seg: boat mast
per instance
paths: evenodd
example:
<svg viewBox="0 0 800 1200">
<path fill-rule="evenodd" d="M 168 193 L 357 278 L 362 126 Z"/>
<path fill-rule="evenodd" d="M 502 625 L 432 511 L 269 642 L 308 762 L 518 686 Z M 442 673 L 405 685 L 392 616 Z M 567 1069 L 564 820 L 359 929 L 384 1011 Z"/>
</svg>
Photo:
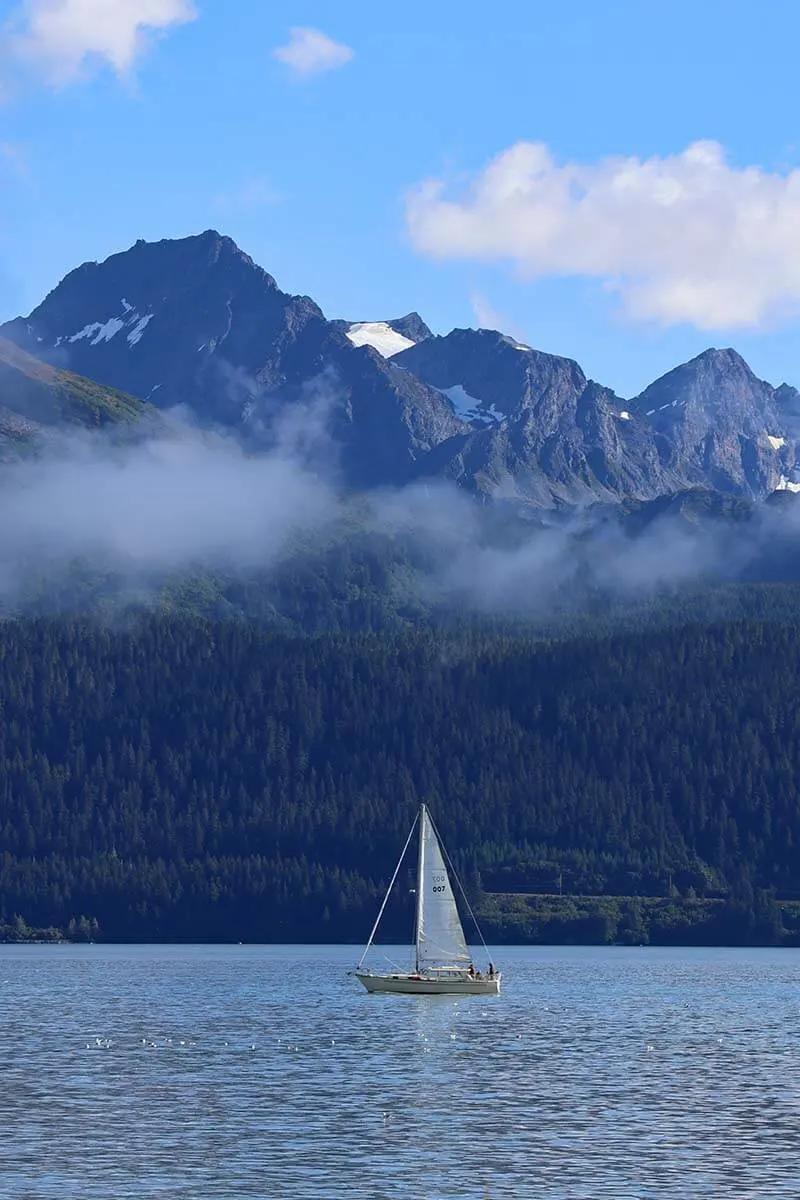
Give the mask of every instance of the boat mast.
<svg viewBox="0 0 800 1200">
<path fill-rule="evenodd" d="M 427 815 L 426 807 L 423 802 L 420 807 L 418 820 L 419 824 L 419 842 L 417 880 L 415 937 L 415 972 L 419 974 L 420 965 L 419 958 L 419 948 L 420 936 L 423 931 L 424 909 L 424 850 Z"/>
<path fill-rule="evenodd" d="M 410 830 L 390 883 L 374 924 L 367 944 L 356 969 L 360 970 L 363 963 L 371 947 L 387 903 L 412 837 L 419 818 L 419 814 L 415 819 Z"/>
</svg>

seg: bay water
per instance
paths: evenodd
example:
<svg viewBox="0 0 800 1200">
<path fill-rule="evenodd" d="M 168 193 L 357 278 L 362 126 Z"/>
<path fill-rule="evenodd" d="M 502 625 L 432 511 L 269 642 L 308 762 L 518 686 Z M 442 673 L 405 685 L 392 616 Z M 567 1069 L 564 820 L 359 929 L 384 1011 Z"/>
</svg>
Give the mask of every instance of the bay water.
<svg viewBox="0 0 800 1200">
<path fill-rule="evenodd" d="M 380 1200 L 530 1197 L 534 1200 L 767 1200 L 800 1197 L 800 951 L 622 948 L 505 948 L 496 952 L 505 982 L 500 998 L 369 996 L 347 972 L 359 952 L 351 946 L 0 946 L 0 1196 L 34 1200 L 314 1198 L 367 1197 Z M 406 950 L 388 956 L 406 962 Z"/>
</svg>

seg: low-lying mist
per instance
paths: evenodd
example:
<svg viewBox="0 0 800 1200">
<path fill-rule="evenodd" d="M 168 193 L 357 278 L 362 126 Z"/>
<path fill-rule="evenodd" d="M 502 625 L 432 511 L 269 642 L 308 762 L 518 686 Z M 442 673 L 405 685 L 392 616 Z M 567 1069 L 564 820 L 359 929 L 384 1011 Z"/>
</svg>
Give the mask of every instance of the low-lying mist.
<svg viewBox="0 0 800 1200">
<path fill-rule="evenodd" d="M 578 605 L 601 596 L 610 601 L 646 598 L 667 589 L 741 579 L 794 577 L 800 504 L 764 505 L 735 516 L 716 513 L 699 492 L 689 507 L 665 505 L 661 515 L 628 517 L 600 505 L 569 514 L 523 512 L 507 499 L 492 505 L 480 504 L 453 484 L 420 481 L 407 487 L 348 498 L 338 483 L 335 448 L 325 435 L 327 402 L 318 390 L 272 423 L 269 449 L 252 454 L 233 435 L 197 430 L 184 415 L 173 414 L 160 431 L 128 442 L 99 434 L 57 435 L 38 454 L 0 467 L 0 604 L 4 612 L 80 610 L 88 595 L 113 591 L 115 609 L 162 603 L 165 583 L 203 571 L 285 593 L 287 586 L 313 593 L 315 583 L 343 606 L 357 589 L 380 593 L 409 616 L 432 609 L 518 617 L 546 615 L 553 606 Z M 88 589 L 62 587 L 75 573 L 94 581 Z"/>
</svg>

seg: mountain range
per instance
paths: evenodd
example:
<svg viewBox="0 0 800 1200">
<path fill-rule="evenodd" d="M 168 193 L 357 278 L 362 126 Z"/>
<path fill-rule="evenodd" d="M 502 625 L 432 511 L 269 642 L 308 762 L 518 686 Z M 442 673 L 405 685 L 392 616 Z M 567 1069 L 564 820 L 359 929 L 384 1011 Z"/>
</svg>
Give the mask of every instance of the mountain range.
<svg viewBox="0 0 800 1200">
<path fill-rule="evenodd" d="M 577 362 L 531 348 L 498 331 L 461 329 L 436 337 L 415 312 L 398 319 L 367 321 L 328 320 L 312 298 L 282 293 L 275 280 L 226 237 L 210 230 L 197 236 L 136 245 L 99 263 L 85 263 L 69 273 L 31 313 L 0 326 L 0 445 L 8 456 L 18 444 L 66 422 L 93 425 L 133 420 L 156 410 L 183 409 L 198 424 L 228 431 L 254 449 L 272 445 L 279 422 L 296 411 L 313 412 L 328 436 L 342 486 L 356 491 L 445 478 L 481 498 L 509 500 L 521 510 L 651 501 L 695 488 L 758 501 L 779 490 L 799 491 L 800 392 L 785 383 L 775 387 L 757 378 L 735 349 L 710 349 L 662 376 L 636 397 L 624 399 L 586 376 Z"/>
</svg>

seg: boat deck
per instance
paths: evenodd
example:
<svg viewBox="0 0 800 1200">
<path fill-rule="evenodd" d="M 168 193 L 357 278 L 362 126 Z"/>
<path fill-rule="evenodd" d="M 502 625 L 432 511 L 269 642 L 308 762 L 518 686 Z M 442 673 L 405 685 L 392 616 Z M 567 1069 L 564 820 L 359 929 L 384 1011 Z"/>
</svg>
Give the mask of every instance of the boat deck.
<svg viewBox="0 0 800 1200">
<path fill-rule="evenodd" d="M 499 995 L 501 978 L 499 973 L 490 977 L 486 975 L 472 977 L 465 973 L 442 973 L 438 975 L 405 975 L 400 973 L 384 975 L 356 971 L 356 976 L 369 993 L 392 993 L 438 995 Z"/>
</svg>

